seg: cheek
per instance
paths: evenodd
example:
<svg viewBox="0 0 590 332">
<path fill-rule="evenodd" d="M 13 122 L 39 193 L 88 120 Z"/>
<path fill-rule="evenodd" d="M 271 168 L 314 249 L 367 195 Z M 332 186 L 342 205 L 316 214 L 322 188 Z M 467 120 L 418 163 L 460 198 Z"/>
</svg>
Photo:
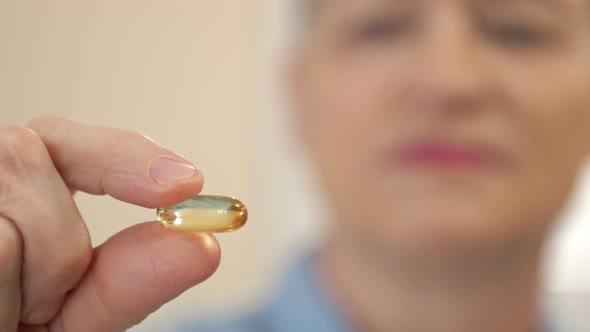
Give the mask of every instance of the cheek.
<svg viewBox="0 0 590 332">
<path fill-rule="evenodd" d="M 498 112 L 503 112 L 506 120 L 506 128 L 510 128 L 511 138 L 518 163 L 518 169 L 513 179 L 506 182 L 505 187 L 496 194 L 496 211 L 506 211 L 501 220 L 510 220 L 514 222 L 499 225 L 499 229 L 504 231 L 524 234 L 547 229 L 557 218 L 569 198 L 581 167 L 587 157 L 590 145 L 590 75 L 590 68 L 585 64 L 589 61 L 569 59 L 569 61 L 549 61 L 543 66 L 503 66 L 500 74 L 505 104 Z M 577 62 L 581 66 L 571 66 Z"/>
<path fill-rule="evenodd" d="M 507 90 L 514 97 L 512 106 L 517 114 L 522 138 L 526 151 L 521 151 L 524 171 L 528 180 L 527 187 L 531 200 L 536 200 L 545 206 L 553 206 L 563 200 L 568 194 L 582 164 L 587 157 L 590 145 L 590 72 L 582 68 L 571 70 L 571 66 L 563 64 L 532 71 L 526 67 L 516 68 L 505 74 Z M 551 77 L 550 82 L 546 77 Z"/>
<path fill-rule="evenodd" d="M 372 150 L 383 144 L 384 137 L 391 135 L 392 120 L 387 119 L 393 107 L 391 99 L 391 93 L 392 86 L 389 77 L 382 71 L 358 70 L 350 69 L 344 70 L 326 65 L 322 65 L 314 76 L 314 80 L 307 84 L 304 127 L 305 134 L 309 146 L 320 161 L 321 166 L 327 165 L 331 177 L 335 177 L 334 182 L 340 177 L 345 177 L 352 173 L 364 173 L 368 172 Z M 339 181 L 346 182 L 341 178 Z"/>
<path fill-rule="evenodd" d="M 561 172 L 555 174 L 572 173 L 571 169 L 576 167 L 586 156 L 590 147 L 590 63 L 586 57 L 590 55 L 586 52 L 571 52 L 576 55 L 533 61 L 529 64 L 525 64 L 518 61 L 502 62 L 498 67 L 505 89 L 505 93 L 510 101 L 509 108 L 514 109 L 523 133 L 522 137 L 527 143 L 532 152 L 536 157 L 535 161 Z"/>
</svg>

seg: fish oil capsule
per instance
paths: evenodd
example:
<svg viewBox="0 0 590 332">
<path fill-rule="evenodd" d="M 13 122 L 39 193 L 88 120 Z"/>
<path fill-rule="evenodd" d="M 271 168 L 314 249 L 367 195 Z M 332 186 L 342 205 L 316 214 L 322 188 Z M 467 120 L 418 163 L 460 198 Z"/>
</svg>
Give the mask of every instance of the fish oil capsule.
<svg viewBox="0 0 590 332">
<path fill-rule="evenodd" d="M 176 205 L 169 207 L 157 209 L 157 218 L 160 224 L 169 229 L 190 232 L 217 233 L 229 232 L 237 230 L 243 226 L 247 220 L 247 210 L 243 203 L 234 198 L 219 196 L 206 196 L 205 195 L 195 197 Z"/>
</svg>

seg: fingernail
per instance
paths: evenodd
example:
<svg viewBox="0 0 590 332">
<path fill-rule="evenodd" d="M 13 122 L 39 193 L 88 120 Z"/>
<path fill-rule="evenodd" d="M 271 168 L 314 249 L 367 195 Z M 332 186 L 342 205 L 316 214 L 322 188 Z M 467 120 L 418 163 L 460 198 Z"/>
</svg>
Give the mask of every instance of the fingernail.
<svg viewBox="0 0 590 332">
<path fill-rule="evenodd" d="M 196 168 L 192 165 L 174 160 L 166 158 L 162 158 L 155 161 L 152 165 L 150 170 L 150 174 L 154 181 L 161 185 L 169 184 L 170 183 L 179 181 L 192 177 L 196 172 Z"/>
</svg>

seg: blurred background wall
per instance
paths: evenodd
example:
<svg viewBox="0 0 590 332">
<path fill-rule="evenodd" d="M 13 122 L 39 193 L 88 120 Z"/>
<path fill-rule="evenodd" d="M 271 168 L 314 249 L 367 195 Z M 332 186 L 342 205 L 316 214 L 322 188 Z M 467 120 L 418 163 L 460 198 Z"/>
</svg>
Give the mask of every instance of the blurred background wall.
<svg viewBox="0 0 590 332">
<path fill-rule="evenodd" d="M 262 300 L 290 260 L 298 251 L 311 246 L 321 238 L 326 212 L 322 210 L 321 198 L 294 139 L 281 89 L 279 68 L 288 44 L 290 8 L 285 0 L 55 0 L 0 0 L 0 126 L 23 123 L 37 115 L 51 113 L 93 124 L 133 129 L 145 133 L 156 141 L 194 161 L 203 170 L 206 180 L 204 193 L 237 196 L 248 205 L 251 215 L 249 225 L 239 232 L 218 236 L 224 252 L 219 272 L 204 284 L 189 291 L 148 319 L 144 326 L 164 331 L 177 319 L 208 313 L 225 313 L 248 308 Z M 577 194 L 553 240 L 548 256 L 547 289 L 554 293 L 577 293 L 590 291 L 590 176 L 584 176 Z M 139 222 L 154 219 L 154 211 L 127 205 L 108 198 L 81 194 L 76 197 L 93 237 L 93 244 L 97 246 L 114 233 Z"/>
</svg>

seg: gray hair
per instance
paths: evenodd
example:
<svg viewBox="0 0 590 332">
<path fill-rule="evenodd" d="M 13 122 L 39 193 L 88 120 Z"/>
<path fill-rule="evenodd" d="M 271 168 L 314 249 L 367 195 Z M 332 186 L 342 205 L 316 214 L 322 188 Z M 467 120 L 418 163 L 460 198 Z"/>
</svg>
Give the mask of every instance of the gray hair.
<svg viewBox="0 0 590 332">
<path fill-rule="evenodd" d="M 318 0 L 291 0 L 290 3 L 291 4 L 289 10 L 291 13 L 290 17 L 292 18 L 291 27 L 291 31 L 292 35 L 297 43 L 301 42 L 306 39 L 308 33 L 314 19 L 316 9 Z"/>
</svg>

